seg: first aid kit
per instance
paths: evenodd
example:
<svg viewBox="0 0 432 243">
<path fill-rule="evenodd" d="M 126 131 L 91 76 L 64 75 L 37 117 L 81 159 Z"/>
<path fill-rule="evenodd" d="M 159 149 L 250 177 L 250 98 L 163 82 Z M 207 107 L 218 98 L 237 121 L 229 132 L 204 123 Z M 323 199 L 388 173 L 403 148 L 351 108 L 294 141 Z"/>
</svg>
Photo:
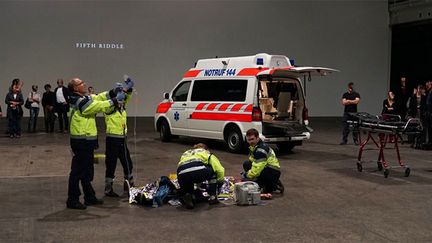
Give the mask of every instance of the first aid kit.
<svg viewBox="0 0 432 243">
<path fill-rule="evenodd" d="M 235 201 L 237 205 L 256 205 L 260 203 L 261 202 L 259 185 L 255 182 L 251 181 L 247 181 L 245 182 L 240 182 L 235 184 Z"/>
</svg>

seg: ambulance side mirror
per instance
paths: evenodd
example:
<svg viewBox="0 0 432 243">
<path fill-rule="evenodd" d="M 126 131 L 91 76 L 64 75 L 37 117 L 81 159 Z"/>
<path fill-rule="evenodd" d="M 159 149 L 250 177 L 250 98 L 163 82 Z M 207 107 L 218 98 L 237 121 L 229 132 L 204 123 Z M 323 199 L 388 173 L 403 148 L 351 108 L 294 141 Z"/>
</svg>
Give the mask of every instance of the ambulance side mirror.
<svg viewBox="0 0 432 243">
<path fill-rule="evenodd" d="M 169 99 L 169 93 L 164 93 L 163 96 L 164 99 Z"/>
</svg>

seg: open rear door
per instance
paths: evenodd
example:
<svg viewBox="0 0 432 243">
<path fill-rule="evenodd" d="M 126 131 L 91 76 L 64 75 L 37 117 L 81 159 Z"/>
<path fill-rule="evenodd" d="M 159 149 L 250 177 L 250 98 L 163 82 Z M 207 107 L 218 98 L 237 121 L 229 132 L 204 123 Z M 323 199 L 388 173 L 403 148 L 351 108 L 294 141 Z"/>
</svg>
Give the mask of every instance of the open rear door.
<svg viewBox="0 0 432 243">
<path fill-rule="evenodd" d="M 325 76 L 332 73 L 337 72 L 339 72 L 339 70 L 323 67 L 299 67 L 292 66 L 288 67 L 285 67 L 269 69 L 263 71 L 257 74 L 258 75 L 270 75 L 278 77 L 293 77 L 298 78 L 316 76 Z"/>
</svg>

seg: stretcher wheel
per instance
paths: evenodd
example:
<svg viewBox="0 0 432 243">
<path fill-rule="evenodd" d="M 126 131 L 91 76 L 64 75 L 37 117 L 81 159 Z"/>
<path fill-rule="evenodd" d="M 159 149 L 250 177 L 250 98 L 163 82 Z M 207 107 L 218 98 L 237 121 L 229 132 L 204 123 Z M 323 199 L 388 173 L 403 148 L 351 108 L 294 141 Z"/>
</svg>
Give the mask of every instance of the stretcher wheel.
<svg viewBox="0 0 432 243">
<path fill-rule="evenodd" d="M 378 171 L 382 171 L 383 169 L 382 163 L 381 162 L 377 162 L 377 165 Z"/>
<path fill-rule="evenodd" d="M 410 168 L 406 168 L 405 171 L 405 177 L 409 177 L 410 173 Z"/>
<path fill-rule="evenodd" d="M 361 163 L 359 162 L 357 162 L 357 168 L 358 172 L 362 172 L 363 168 Z"/>
<path fill-rule="evenodd" d="M 387 178 L 390 172 L 389 169 L 385 169 L 384 172 L 384 177 Z"/>
</svg>

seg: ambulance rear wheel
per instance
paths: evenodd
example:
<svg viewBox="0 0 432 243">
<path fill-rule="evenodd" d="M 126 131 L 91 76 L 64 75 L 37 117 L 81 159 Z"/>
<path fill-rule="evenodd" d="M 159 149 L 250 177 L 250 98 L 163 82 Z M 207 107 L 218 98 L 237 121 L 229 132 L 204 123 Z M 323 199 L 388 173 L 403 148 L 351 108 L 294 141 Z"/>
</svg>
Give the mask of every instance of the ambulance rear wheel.
<svg viewBox="0 0 432 243">
<path fill-rule="evenodd" d="M 169 125 L 167 121 L 165 120 L 164 119 L 161 123 L 160 128 L 160 138 L 162 142 L 169 142 L 171 140 L 172 136 L 171 134 Z"/>
<path fill-rule="evenodd" d="M 237 128 L 232 128 L 228 131 L 228 135 L 226 137 L 226 142 L 228 146 L 228 150 L 231 152 L 236 153 L 240 153 L 242 150 L 244 145 L 243 136 L 239 129 Z"/>
</svg>

